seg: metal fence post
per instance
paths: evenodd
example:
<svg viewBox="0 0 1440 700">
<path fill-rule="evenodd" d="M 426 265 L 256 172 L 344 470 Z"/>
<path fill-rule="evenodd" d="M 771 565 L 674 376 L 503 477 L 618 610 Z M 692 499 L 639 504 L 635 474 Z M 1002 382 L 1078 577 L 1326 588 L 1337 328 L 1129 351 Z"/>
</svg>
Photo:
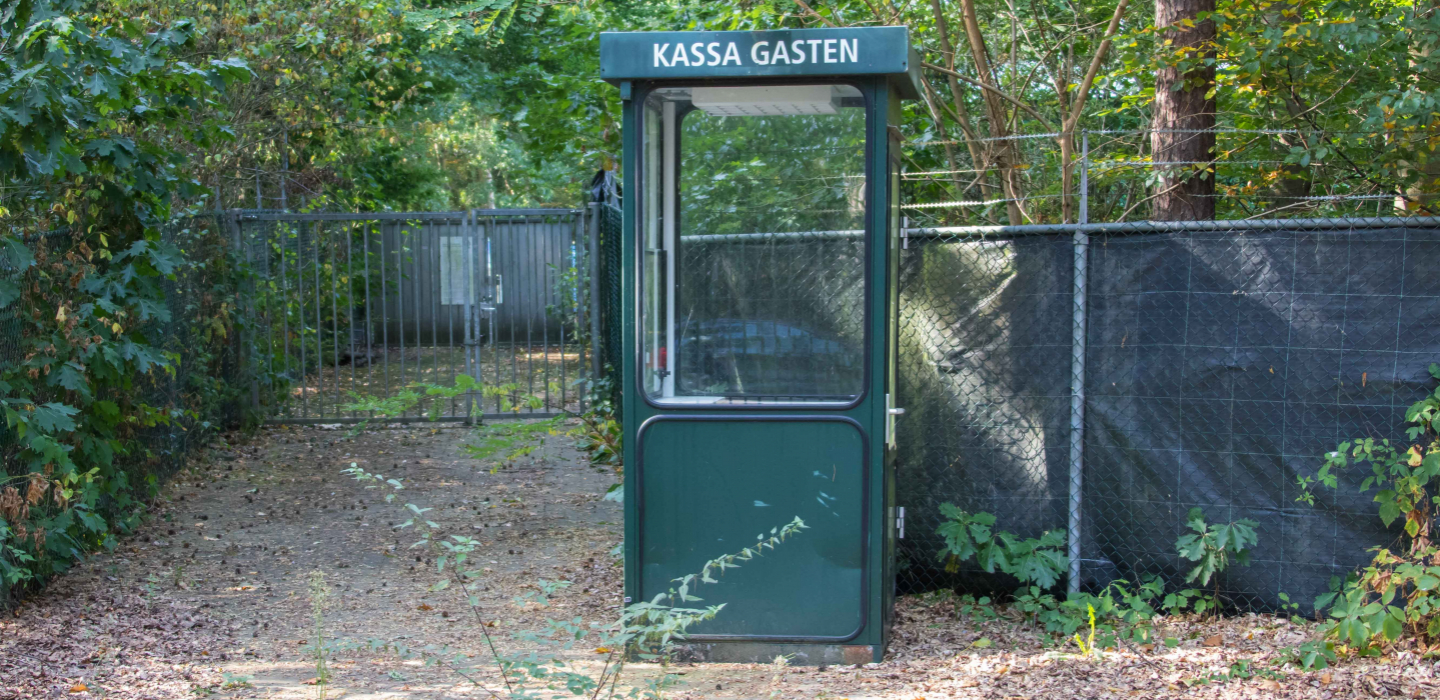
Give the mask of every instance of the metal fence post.
<svg viewBox="0 0 1440 700">
<path fill-rule="evenodd" d="M 1073 233 L 1073 292 L 1070 437 L 1068 519 L 1067 536 L 1069 567 L 1067 587 L 1070 592 L 1078 592 L 1081 579 L 1081 549 L 1084 423 L 1087 308 L 1087 278 L 1089 237 L 1082 227 Z M 1079 223 L 1083 226 L 1088 223 L 1088 133 L 1082 132 Z"/>
<path fill-rule="evenodd" d="M 590 280 L 590 298 L 588 309 L 590 328 L 591 376 L 592 382 L 597 381 L 601 374 L 600 331 L 600 297 L 598 260 L 600 255 L 599 238 L 600 204 L 593 202 L 586 205 L 588 216 L 588 264 Z"/>
<path fill-rule="evenodd" d="M 480 378 L 478 371 L 478 362 L 476 356 L 476 325 L 473 318 L 475 303 L 474 297 L 478 288 L 475 278 L 478 267 L 476 259 L 479 249 L 476 232 L 478 228 L 475 210 L 467 210 L 461 238 L 461 253 L 463 260 L 464 291 L 462 300 L 463 316 L 463 341 L 465 357 L 466 373 L 478 382 Z M 475 419 L 475 389 L 466 390 L 465 399 L 465 424 L 470 425 Z"/>
</svg>

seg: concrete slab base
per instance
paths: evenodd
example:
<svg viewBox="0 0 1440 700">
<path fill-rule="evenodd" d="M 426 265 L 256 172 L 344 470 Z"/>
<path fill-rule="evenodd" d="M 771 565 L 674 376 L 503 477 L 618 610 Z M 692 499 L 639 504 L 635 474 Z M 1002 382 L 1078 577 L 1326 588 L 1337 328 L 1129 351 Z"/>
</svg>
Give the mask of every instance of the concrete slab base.
<svg viewBox="0 0 1440 700">
<path fill-rule="evenodd" d="M 787 657 L 789 665 L 816 666 L 823 664 L 844 665 L 862 664 L 880 661 L 873 645 L 810 644 L 790 643 L 741 642 L 692 642 L 680 644 L 675 647 L 675 657 L 677 661 L 724 663 L 772 663 L 777 656 Z"/>
</svg>

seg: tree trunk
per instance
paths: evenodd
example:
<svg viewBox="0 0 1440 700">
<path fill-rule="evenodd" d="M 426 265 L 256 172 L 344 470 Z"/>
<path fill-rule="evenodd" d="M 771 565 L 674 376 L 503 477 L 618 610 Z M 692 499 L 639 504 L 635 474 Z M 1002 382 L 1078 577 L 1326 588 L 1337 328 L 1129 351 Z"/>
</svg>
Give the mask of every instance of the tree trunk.
<svg viewBox="0 0 1440 700">
<path fill-rule="evenodd" d="M 1152 122 L 1152 160 L 1159 176 L 1154 197 L 1152 219 L 1165 221 L 1214 219 L 1215 208 L 1214 167 L 1207 165 L 1214 157 L 1215 137 L 1213 131 L 1176 134 L 1175 130 L 1212 130 L 1215 125 L 1216 101 L 1208 95 L 1216 85 L 1214 66 L 1197 65 L 1183 73 L 1173 65 L 1183 59 L 1195 64 L 1213 55 L 1212 43 L 1216 33 L 1213 20 L 1196 21 L 1198 13 L 1215 11 L 1215 0 L 1155 0 L 1155 22 L 1170 45 L 1164 48 L 1166 66 L 1157 71 Z M 1184 27 L 1185 20 L 1194 24 Z"/>
</svg>

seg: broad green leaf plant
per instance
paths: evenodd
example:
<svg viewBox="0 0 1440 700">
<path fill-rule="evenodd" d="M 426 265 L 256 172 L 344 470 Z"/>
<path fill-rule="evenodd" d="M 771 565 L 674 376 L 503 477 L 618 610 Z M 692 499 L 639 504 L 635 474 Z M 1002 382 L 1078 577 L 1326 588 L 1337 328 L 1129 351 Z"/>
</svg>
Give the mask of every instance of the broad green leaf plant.
<svg viewBox="0 0 1440 700">
<path fill-rule="evenodd" d="M 949 503 L 942 503 L 941 512 L 947 519 L 936 531 L 945 539 L 945 546 L 938 554 L 938 558 L 946 563 L 947 571 L 956 572 L 960 564 L 973 558 L 986 573 L 1002 572 L 1014 576 L 1026 585 L 1034 583 L 1044 590 L 1055 586 L 1068 568 L 1068 558 L 1059 549 L 1065 545 L 1064 533 L 1057 531 L 1047 531 L 1039 538 L 1023 538 L 1008 532 L 993 532 L 995 516 L 983 512 L 971 514 Z"/>
</svg>

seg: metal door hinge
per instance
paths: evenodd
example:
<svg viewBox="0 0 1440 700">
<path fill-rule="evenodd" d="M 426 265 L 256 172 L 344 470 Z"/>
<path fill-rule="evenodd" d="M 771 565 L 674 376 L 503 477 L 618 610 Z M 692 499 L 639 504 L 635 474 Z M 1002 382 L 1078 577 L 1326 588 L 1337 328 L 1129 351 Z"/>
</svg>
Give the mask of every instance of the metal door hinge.
<svg viewBox="0 0 1440 700">
<path fill-rule="evenodd" d="M 897 507 L 896 510 L 897 513 L 896 518 L 897 539 L 904 539 L 905 525 L 905 507 Z"/>
</svg>

